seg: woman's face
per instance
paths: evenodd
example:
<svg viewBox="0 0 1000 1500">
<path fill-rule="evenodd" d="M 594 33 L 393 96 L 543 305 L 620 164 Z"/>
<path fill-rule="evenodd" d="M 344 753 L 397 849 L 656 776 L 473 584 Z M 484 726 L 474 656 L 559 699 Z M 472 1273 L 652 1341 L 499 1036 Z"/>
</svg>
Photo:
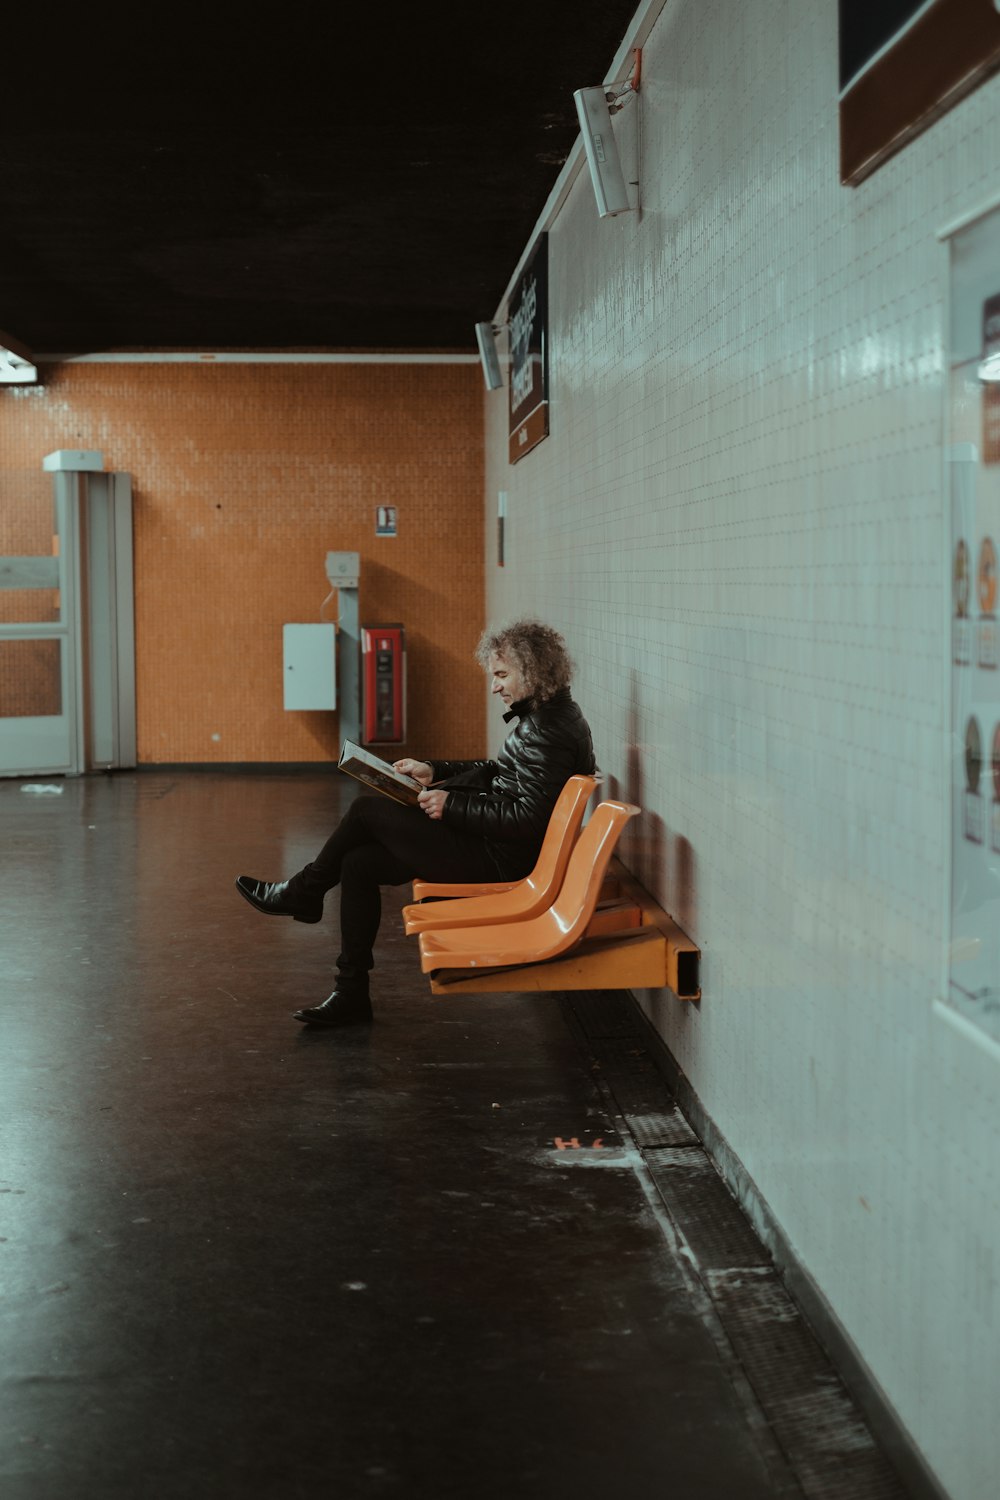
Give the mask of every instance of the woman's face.
<svg viewBox="0 0 1000 1500">
<path fill-rule="evenodd" d="M 521 674 L 516 666 L 506 661 L 504 657 L 494 652 L 489 656 L 489 670 L 491 674 L 491 692 L 498 695 L 507 707 L 527 696 L 525 685 Z"/>
</svg>

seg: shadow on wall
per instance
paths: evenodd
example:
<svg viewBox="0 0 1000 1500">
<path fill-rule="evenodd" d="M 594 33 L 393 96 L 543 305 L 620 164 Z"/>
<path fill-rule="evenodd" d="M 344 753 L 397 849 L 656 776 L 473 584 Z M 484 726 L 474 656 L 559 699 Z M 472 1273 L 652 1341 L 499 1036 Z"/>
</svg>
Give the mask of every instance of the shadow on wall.
<svg viewBox="0 0 1000 1500">
<path fill-rule="evenodd" d="M 624 788 L 613 775 L 607 778 L 605 796 L 619 798 L 643 808 L 641 815 L 630 823 L 623 838 L 622 861 L 664 909 L 689 933 L 697 932 L 697 857 L 691 842 L 682 835 L 672 835 L 662 817 L 646 808 L 644 798 L 643 746 L 640 739 L 640 715 L 637 675 L 634 671 L 631 675 L 629 710 L 626 731 L 626 783 Z"/>
</svg>

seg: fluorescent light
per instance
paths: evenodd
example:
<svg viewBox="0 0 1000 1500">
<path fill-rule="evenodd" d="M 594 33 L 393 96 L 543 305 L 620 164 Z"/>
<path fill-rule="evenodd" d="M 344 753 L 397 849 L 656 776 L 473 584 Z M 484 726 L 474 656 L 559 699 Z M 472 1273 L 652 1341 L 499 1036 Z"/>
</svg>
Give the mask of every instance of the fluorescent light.
<svg viewBox="0 0 1000 1500">
<path fill-rule="evenodd" d="M 27 384 L 37 382 L 38 376 L 37 368 L 30 360 L 0 344 L 0 384 Z"/>
<path fill-rule="evenodd" d="M 503 381 L 493 327 L 490 322 L 476 322 L 475 328 L 486 388 L 491 391 L 502 387 Z"/>
<path fill-rule="evenodd" d="M 602 87 L 590 87 L 574 93 L 583 142 L 599 216 L 604 218 L 628 211 L 630 207 L 627 190 L 620 159 L 612 128 L 606 92 Z"/>
</svg>

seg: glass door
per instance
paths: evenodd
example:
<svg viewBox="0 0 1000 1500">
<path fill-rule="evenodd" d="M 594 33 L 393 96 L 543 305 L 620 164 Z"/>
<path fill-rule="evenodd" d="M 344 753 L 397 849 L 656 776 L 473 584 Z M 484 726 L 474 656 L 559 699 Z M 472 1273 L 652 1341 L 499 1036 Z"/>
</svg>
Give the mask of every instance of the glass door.
<svg viewBox="0 0 1000 1500">
<path fill-rule="evenodd" d="M 67 493 L 54 495 L 50 474 L 7 473 L 0 475 L 0 775 L 72 774 L 81 770 L 77 733 L 77 604 L 75 576 L 77 510 Z"/>
</svg>

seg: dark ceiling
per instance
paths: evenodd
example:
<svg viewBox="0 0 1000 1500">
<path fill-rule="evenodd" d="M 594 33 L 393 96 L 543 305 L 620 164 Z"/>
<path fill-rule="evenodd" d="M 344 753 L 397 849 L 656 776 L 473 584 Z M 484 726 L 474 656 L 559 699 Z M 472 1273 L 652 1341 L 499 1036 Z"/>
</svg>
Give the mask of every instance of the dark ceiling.
<svg viewBox="0 0 1000 1500">
<path fill-rule="evenodd" d="M 424 6 L 292 3 L 245 11 L 207 1 L 200 10 L 94 7 L 75 34 L 48 7 L 41 23 L 21 16 L 7 66 L 0 127 L 0 327 L 36 354 L 132 349 L 475 349 L 474 321 L 491 317 L 578 131 L 572 91 L 604 80 L 634 13 L 637 0 L 516 0 Z"/>
</svg>

